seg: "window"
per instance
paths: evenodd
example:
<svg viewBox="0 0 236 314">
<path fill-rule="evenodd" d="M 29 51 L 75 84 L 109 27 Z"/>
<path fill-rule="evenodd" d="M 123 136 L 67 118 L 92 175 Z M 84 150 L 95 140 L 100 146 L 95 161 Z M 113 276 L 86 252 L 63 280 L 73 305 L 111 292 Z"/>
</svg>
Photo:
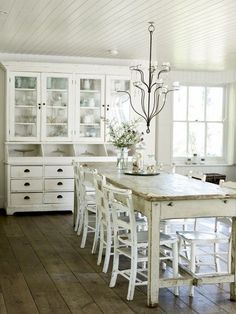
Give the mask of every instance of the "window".
<svg viewBox="0 0 236 314">
<path fill-rule="evenodd" d="M 198 156 L 207 160 L 223 160 L 225 148 L 224 145 L 225 123 L 225 88 L 222 86 L 181 86 L 180 91 L 175 93 L 174 92 L 173 113 L 173 156 L 174 160 L 193 156 L 193 154 L 197 154 Z"/>
</svg>

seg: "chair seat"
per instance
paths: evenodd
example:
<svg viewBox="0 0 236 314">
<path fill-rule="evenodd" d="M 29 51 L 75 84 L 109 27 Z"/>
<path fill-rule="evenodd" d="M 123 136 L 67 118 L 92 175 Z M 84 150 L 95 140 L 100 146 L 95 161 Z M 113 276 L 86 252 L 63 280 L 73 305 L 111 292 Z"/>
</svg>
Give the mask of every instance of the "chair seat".
<svg viewBox="0 0 236 314">
<path fill-rule="evenodd" d="M 209 243 L 210 242 L 225 242 L 229 241 L 229 237 L 226 236 L 220 233 L 210 232 L 191 231 L 177 231 L 177 235 L 183 238 L 185 242 L 186 241 L 190 241 L 199 242 L 205 241 Z M 205 244 L 207 243 L 202 243 Z"/>
<path fill-rule="evenodd" d="M 148 244 L 148 231 L 140 231 L 138 232 L 137 233 L 137 238 L 138 246 L 147 246 Z M 160 245 L 165 245 L 171 244 L 177 242 L 177 238 L 173 236 L 162 233 L 160 233 Z M 127 234 L 123 235 L 119 235 L 118 238 L 122 243 L 129 245 L 131 245 L 131 239 L 130 234 Z"/>
</svg>

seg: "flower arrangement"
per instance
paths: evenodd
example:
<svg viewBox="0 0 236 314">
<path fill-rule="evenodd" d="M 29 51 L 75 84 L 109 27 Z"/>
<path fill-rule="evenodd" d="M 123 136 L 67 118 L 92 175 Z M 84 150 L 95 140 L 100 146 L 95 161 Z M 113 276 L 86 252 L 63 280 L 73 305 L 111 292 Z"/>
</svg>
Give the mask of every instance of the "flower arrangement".
<svg viewBox="0 0 236 314">
<path fill-rule="evenodd" d="M 117 121 L 113 121 L 108 127 L 109 129 L 110 140 L 113 145 L 118 148 L 130 148 L 134 145 L 143 141 L 143 137 L 144 133 L 138 131 L 137 126 L 138 120 L 133 120 L 135 121 L 123 122 L 120 125 Z"/>
</svg>

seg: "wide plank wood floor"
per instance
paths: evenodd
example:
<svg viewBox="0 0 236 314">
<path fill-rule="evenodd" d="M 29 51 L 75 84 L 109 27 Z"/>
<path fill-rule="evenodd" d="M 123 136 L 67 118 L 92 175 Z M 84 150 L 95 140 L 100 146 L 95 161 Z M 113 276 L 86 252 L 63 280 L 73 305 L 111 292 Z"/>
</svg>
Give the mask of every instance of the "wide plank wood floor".
<svg viewBox="0 0 236 314">
<path fill-rule="evenodd" d="M 80 238 L 74 233 L 72 225 L 72 214 L 66 213 L 49 213 L 47 214 L 24 214 L 12 216 L 6 216 L 0 213 L 0 314 L 15 314 L 54 313 L 58 314 L 77 313 L 95 314 L 104 313 L 194 313 L 206 314 L 221 313 L 236 313 L 236 303 L 229 301 L 229 285 L 225 284 L 222 289 L 217 285 L 203 286 L 196 288 L 194 298 L 188 298 L 188 287 L 182 287 L 178 298 L 174 296 L 171 289 L 161 289 L 159 303 L 159 308 L 149 310 L 146 306 L 146 293 L 145 288 L 136 288 L 134 301 L 130 302 L 126 301 L 127 287 L 127 281 L 121 278 L 118 279 L 117 287 L 112 289 L 108 287 L 110 273 L 102 274 L 102 267 L 96 266 L 96 255 L 91 255 L 91 240 L 90 238 L 85 249 L 80 248 Z"/>
</svg>

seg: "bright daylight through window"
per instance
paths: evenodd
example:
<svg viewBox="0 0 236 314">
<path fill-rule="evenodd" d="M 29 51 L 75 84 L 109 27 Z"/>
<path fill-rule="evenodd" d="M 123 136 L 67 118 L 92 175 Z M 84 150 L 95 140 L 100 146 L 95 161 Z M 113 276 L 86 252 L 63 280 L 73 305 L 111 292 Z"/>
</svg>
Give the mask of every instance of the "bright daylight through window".
<svg viewBox="0 0 236 314">
<path fill-rule="evenodd" d="M 188 158 L 192 158 L 194 155 L 203 160 L 222 160 L 224 156 L 225 105 L 224 86 L 211 87 L 201 86 L 181 86 L 180 90 L 174 94 L 173 109 L 173 155 L 174 159 Z"/>
</svg>

